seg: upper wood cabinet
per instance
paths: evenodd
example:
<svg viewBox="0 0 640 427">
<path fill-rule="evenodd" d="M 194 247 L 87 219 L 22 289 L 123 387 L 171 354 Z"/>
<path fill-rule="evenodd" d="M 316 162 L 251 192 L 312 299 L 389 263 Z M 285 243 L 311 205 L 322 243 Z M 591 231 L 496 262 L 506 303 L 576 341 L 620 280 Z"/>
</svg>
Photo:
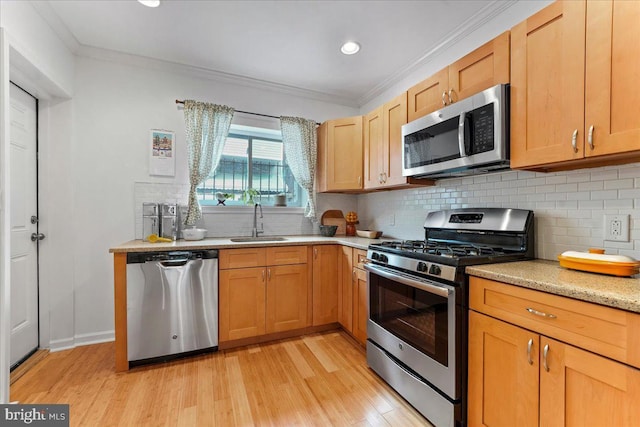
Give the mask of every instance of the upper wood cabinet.
<svg viewBox="0 0 640 427">
<path fill-rule="evenodd" d="M 364 123 L 364 162 L 365 180 L 364 185 L 365 189 L 377 189 L 404 188 L 419 185 L 433 185 L 433 180 L 406 177 L 402 176 L 402 126 L 407 123 L 407 93 L 405 92 L 365 116 Z"/>
<path fill-rule="evenodd" d="M 332 120 L 323 123 L 318 130 L 318 171 L 317 176 L 319 192 L 345 192 L 362 190 L 363 186 L 363 116 L 350 117 Z"/>
<path fill-rule="evenodd" d="M 511 96 L 511 167 L 542 170 L 565 169 L 637 161 L 640 157 L 640 86 L 637 77 L 640 73 L 640 26 L 636 25 L 640 17 L 640 2 L 614 0 L 610 1 L 558 1 L 532 16 L 512 29 Z"/>
<path fill-rule="evenodd" d="M 437 73 L 414 86 L 408 90 L 408 121 L 410 122 L 452 103 L 498 84 L 509 83 L 510 63 L 510 32 L 505 32 Z"/>
</svg>

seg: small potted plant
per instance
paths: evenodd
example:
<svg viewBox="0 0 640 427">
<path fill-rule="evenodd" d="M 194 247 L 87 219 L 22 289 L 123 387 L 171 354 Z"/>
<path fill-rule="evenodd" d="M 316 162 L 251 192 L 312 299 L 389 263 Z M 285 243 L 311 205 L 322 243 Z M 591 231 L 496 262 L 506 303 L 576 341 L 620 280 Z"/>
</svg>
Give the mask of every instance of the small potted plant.
<svg viewBox="0 0 640 427">
<path fill-rule="evenodd" d="M 225 202 L 227 199 L 231 199 L 233 196 L 233 194 L 229 193 L 216 192 L 216 198 L 218 202 L 218 206 L 219 205 L 227 206 L 225 204 Z"/>
<path fill-rule="evenodd" d="M 253 205 L 256 203 L 254 199 L 255 197 L 260 195 L 259 191 L 253 188 L 247 188 L 247 189 L 243 191 L 241 199 L 247 205 Z"/>
</svg>

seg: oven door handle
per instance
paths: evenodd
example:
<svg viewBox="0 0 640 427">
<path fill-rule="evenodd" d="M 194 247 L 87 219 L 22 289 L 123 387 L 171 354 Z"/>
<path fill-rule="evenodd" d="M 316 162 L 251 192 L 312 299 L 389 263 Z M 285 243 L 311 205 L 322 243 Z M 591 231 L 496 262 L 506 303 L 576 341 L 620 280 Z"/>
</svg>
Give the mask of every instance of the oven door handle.
<svg viewBox="0 0 640 427">
<path fill-rule="evenodd" d="M 391 280 L 425 291 L 429 293 L 448 298 L 451 291 L 446 288 L 434 285 L 417 280 L 415 280 L 389 272 L 371 264 L 365 264 L 364 268 L 368 271 L 376 274 L 387 279 Z"/>
</svg>

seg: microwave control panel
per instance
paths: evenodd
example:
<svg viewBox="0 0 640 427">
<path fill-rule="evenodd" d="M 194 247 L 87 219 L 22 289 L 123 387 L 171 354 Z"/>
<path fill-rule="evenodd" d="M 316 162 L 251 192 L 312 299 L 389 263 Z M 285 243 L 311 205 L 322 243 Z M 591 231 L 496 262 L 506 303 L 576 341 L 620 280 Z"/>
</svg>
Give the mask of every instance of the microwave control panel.
<svg viewBox="0 0 640 427">
<path fill-rule="evenodd" d="M 468 113 L 467 118 L 470 122 L 471 126 L 467 127 L 469 133 L 465 132 L 465 143 L 467 155 L 476 154 L 494 150 L 494 104 L 491 103 L 475 109 Z"/>
</svg>

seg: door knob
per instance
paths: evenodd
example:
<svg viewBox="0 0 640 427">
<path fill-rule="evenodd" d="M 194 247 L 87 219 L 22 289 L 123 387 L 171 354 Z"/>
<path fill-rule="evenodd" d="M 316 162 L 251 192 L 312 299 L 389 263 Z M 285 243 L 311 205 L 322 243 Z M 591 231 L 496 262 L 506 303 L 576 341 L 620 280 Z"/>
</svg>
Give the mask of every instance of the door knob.
<svg viewBox="0 0 640 427">
<path fill-rule="evenodd" d="M 40 241 L 44 239 L 45 239 L 46 236 L 42 233 L 32 233 L 31 236 L 31 241 Z"/>
</svg>

